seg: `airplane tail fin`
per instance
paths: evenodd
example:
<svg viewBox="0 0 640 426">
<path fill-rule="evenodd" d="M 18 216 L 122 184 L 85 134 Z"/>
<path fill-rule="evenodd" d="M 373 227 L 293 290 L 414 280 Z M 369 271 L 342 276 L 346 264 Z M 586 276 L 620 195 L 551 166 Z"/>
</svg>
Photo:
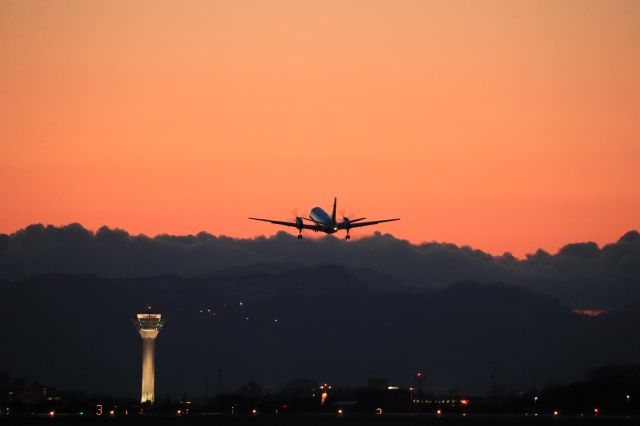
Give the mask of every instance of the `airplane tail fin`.
<svg viewBox="0 0 640 426">
<path fill-rule="evenodd" d="M 336 223 L 336 212 L 337 198 L 338 197 L 334 198 L 334 201 L 332 213 L 332 219 L 333 223 Z"/>
</svg>

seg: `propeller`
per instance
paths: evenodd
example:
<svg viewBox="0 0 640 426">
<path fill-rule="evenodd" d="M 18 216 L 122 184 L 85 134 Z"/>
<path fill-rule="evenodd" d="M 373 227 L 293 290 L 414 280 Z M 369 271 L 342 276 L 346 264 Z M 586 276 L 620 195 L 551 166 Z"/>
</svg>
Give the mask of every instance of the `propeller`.
<svg viewBox="0 0 640 426">
<path fill-rule="evenodd" d="M 292 210 L 292 215 L 294 216 L 294 220 L 296 224 L 296 228 L 300 230 L 303 228 L 303 221 L 308 219 L 299 215 L 298 210 L 297 208 L 296 208 Z"/>
<path fill-rule="evenodd" d="M 351 224 L 366 219 L 363 217 L 354 219 L 350 219 L 347 215 L 346 217 L 343 209 L 341 212 L 342 219 L 342 223 L 345 225 L 346 229 L 349 229 Z M 349 216 L 353 217 L 356 215 L 351 215 Z"/>
<path fill-rule="evenodd" d="M 342 218 L 342 223 L 346 225 L 348 227 L 351 221 L 350 220 L 344 208 L 340 209 L 339 213 Z"/>
</svg>

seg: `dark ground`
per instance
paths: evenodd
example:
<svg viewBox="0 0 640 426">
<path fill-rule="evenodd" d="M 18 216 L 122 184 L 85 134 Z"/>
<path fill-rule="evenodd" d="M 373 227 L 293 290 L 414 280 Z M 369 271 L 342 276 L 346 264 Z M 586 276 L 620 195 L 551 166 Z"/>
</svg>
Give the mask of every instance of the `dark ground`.
<svg viewBox="0 0 640 426">
<path fill-rule="evenodd" d="M 594 425 L 621 425 L 640 424 L 640 418 L 613 417 L 601 416 L 577 417 L 573 416 L 543 417 L 472 415 L 465 417 L 458 415 L 441 416 L 427 415 L 345 415 L 340 417 L 335 415 L 314 415 L 265 415 L 261 416 L 237 415 L 193 415 L 181 417 L 165 415 L 154 415 L 108 418 L 66 416 L 60 415 L 53 418 L 46 416 L 22 416 L 0 417 L 0 425 L 55 425 L 59 426 L 76 425 L 172 425 L 198 426 L 202 425 L 225 426 L 338 426 L 381 425 L 407 426 L 424 425 Z"/>
</svg>

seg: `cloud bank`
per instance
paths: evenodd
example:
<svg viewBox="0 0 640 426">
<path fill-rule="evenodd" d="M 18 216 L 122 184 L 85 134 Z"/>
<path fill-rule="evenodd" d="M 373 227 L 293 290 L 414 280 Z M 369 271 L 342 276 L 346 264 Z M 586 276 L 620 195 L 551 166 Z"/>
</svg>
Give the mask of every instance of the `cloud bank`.
<svg viewBox="0 0 640 426">
<path fill-rule="evenodd" d="M 552 296 L 568 304 L 581 307 L 620 307 L 640 297 L 640 233 L 630 230 L 616 242 L 600 247 L 592 242 L 570 243 L 553 255 L 541 250 L 521 260 L 507 254 L 496 256 L 468 247 L 445 243 L 431 243 L 415 244 L 381 233 L 348 242 L 330 236 L 317 239 L 298 240 L 292 235 L 282 232 L 268 238 L 239 239 L 202 233 L 184 236 L 161 235 L 151 238 L 143 235 L 133 236 L 122 230 L 103 227 L 94 233 L 77 223 L 59 227 L 38 225 L 29 226 L 12 234 L 0 234 L 0 278 L 11 280 L 49 273 L 91 274 L 107 277 L 128 277 L 176 275 L 189 277 L 224 273 L 234 268 L 245 269 L 267 264 L 311 266 L 325 264 L 336 264 L 351 268 L 365 268 L 387 276 L 389 283 L 423 289 L 438 289 L 455 282 L 466 280 L 501 282 L 527 287 Z"/>
</svg>

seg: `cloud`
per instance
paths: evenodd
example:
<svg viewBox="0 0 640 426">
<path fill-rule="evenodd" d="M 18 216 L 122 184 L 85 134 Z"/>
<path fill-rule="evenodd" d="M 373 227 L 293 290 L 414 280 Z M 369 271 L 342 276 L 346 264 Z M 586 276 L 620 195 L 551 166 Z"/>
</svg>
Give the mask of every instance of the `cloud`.
<svg viewBox="0 0 640 426">
<path fill-rule="evenodd" d="M 541 250 L 520 260 L 508 254 L 496 256 L 465 246 L 436 242 L 416 244 L 381 233 L 348 242 L 331 236 L 316 239 L 299 240 L 284 231 L 268 238 L 239 239 L 202 233 L 182 236 L 160 235 L 152 238 L 142 235 L 133 236 L 122 230 L 103 227 L 94 233 L 77 224 L 58 227 L 37 224 L 9 235 L 0 235 L 0 278 L 13 279 L 48 273 L 92 274 L 107 277 L 131 277 L 168 275 L 193 276 L 209 275 L 233 268 L 244 268 L 260 264 L 306 265 L 335 264 L 353 268 L 366 268 L 393 278 L 393 282 L 419 288 L 438 289 L 455 282 L 466 280 L 503 282 L 523 286 L 555 297 L 568 304 L 583 307 L 618 307 L 640 296 L 640 233 L 631 230 L 616 242 L 600 248 L 595 242 L 569 243 L 553 255 Z"/>
</svg>

